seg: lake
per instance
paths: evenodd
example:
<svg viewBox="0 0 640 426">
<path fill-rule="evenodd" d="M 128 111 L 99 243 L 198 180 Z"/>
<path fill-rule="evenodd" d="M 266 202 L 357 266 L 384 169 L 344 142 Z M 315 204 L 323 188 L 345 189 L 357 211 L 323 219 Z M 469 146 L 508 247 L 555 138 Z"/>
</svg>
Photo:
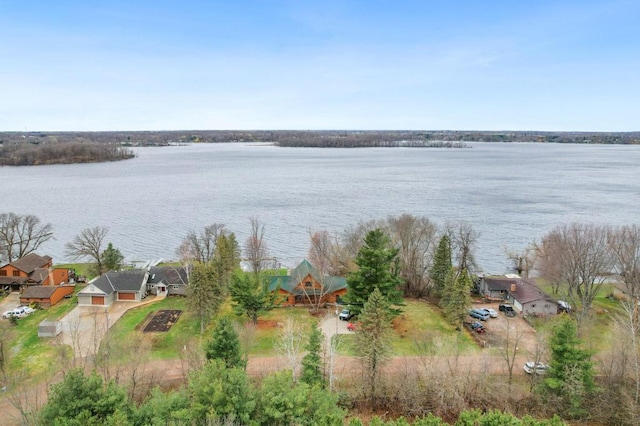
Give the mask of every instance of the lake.
<svg viewBox="0 0 640 426">
<path fill-rule="evenodd" d="M 471 149 L 409 148 L 361 148 L 355 149 L 279 148 L 271 145 L 238 143 L 136 148 L 137 158 L 121 162 L 27 167 L 0 167 L 0 212 L 37 215 L 43 222 L 52 222 L 55 238 L 37 251 L 52 256 L 56 264 L 66 261 L 64 245 L 86 227 L 105 226 L 110 230 L 107 237 L 129 260 L 176 259 L 176 248 L 190 229 L 198 231 L 211 223 L 224 223 L 242 245 L 248 235 L 250 218 L 257 217 L 266 225 L 266 236 L 271 255 L 284 265 L 293 266 L 308 253 L 309 230 L 341 231 L 361 221 L 408 213 L 443 224 L 448 220 L 470 222 L 480 235 L 475 254 L 480 268 L 489 273 L 506 273 L 509 266 L 504 249 L 521 250 L 557 225 L 571 222 L 598 223 L 616 225 L 640 223 L 640 146 L 608 145 L 575 145 L 520 143 L 471 143 Z"/>
</svg>

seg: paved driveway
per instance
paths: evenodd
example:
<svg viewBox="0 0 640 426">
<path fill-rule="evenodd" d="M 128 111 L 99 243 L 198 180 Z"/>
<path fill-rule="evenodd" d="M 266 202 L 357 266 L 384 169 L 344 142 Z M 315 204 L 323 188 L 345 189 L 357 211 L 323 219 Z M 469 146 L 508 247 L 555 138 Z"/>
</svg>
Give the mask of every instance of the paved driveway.
<svg viewBox="0 0 640 426">
<path fill-rule="evenodd" d="M 95 354 L 99 347 L 101 341 L 108 330 L 124 313 L 130 309 L 158 301 L 164 299 L 164 296 L 148 296 L 143 302 L 130 302 L 116 301 L 109 308 L 90 306 L 78 306 L 74 309 L 61 320 L 63 328 L 62 337 L 62 341 L 73 348 L 75 356 L 79 358 Z"/>
<path fill-rule="evenodd" d="M 327 342 L 330 342 L 332 336 L 336 334 L 347 334 L 352 333 L 346 328 L 349 322 L 340 320 L 338 317 L 340 310 L 335 311 L 337 312 L 332 312 L 325 317 L 321 324 L 321 328 L 326 338 Z"/>
<path fill-rule="evenodd" d="M 20 294 L 17 292 L 12 292 L 7 296 L 0 301 L 0 315 L 5 312 L 11 310 L 16 307 L 20 304 L 19 298 Z"/>
</svg>

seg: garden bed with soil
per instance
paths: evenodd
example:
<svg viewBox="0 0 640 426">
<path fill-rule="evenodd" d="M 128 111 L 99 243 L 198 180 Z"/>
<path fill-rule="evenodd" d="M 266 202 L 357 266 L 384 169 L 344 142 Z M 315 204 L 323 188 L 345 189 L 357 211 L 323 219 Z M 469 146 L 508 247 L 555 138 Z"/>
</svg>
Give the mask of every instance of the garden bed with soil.
<svg viewBox="0 0 640 426">
<path fill-rule="evenodd" d="M 176 323 L 182 313 L 182 310 L 160 310 L 155 313 L 151 318 L 143 329 L 143 332 L 165 332 L 169 331 L 172 326 Z"/>
</svg>

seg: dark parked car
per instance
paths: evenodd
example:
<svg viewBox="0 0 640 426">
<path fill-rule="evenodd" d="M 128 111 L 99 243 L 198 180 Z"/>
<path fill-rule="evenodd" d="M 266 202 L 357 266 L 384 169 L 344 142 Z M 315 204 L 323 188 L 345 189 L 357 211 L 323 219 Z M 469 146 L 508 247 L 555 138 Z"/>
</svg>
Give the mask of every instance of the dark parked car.
<svg viewBox="0 0 640 426">
<path fill-rule="evenodd" d="M 470 324 L 469 325 L 470 328 L 478 333 L 484 333 L 486 330 L 484 326 L 479 322 L 474 322 Z"/>
<path fill-rule="evenodd" d="M 511 317 L 515 317 L 516 314 L 514 309 L 512 305 L 508 304 L 500 304 L 499 307 L 499 311 L 500 311 L 504 312 L 506 316 Z"/>
</svg>

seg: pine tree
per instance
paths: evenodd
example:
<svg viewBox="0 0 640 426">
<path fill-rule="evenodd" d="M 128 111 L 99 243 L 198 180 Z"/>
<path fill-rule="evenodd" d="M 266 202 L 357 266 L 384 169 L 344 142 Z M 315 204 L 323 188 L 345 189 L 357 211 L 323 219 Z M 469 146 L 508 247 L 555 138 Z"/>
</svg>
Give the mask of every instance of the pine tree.
<svg viewBox="0 0 640 426">
<path fill-rule="evenodd" d="M 553 328 L 550 344 L 551 357 L 550 368 L 545 379 L 542 383 L 540 389 L 544 396 L 553 395 L 560 398 L 564 406 L 562 407 L 569 416 L 577 418 L 585 414 L 584 403 L 587 396 L 595 390 L 594 373 L 590 352 L 582 348 L 582 341 L 578 338 L 576 322 L 570 317 L 562 314 Z"/>
<path fill-rule="evenodd" d="M 430 273 L 430 277 L 433 283 L 433 287 L 436 293 L 441 296 L 443 291 L 448 274 L 452 267 L 452 254 L 451 245 L 449 237 L 445 234 L 441 239 L 435 253 L 432 267 Z"/>
<path fill-rule="evenodd" d="M 270 291 L 267 283 L 258 278 L 256 278 L 251 274 L 240 272 L 232 276 L 230 291 L 234 312 L 238 315 L 245 315 L 251 320 L 254 325 L 257 324 L 258 317 L 263 314 L 274 308 L 274 304 L 278 294 L 278 290 Z"/>
<path fill-rule="evenodd" d="M 388 358 L 391 352 L 390 340 L 392 327 L 388 303 L 381 292 L 376 288 L 372 293 L 368 300 L 365 304 L 359 318 L 359 327 L 355 335 L 357 352 L 363 360 L 367 369 L 367 386 L 370 391 L 370 396 L 375 405 L 376 387 L 381 367 Z"/>
<path fill-rule="evenodd" d="M 220 286 L 220 281 L 216 270 L 209 265 L 201 264 L 197 264 L 194 268 L 191 274 L 189 284 L 187 288 L 187 306 L 200 320 L 200 325 L 201 333 L 203 333 L 206 324 L 209 320 L 219 309 L 224 299 L 224 294 Z"/>
<path fill-rule="evenodd" d="M 241 354 L 239 337 L 233 326 L 232 322 L 226 317 L 220 318 L 213 331 L 212 338 L 206 344 L 205 349 L 205 353 L 207 360 L 218 359 L 224 362 L 227 368 L 246 368 L 246 363 L 243 359 Z"/>
<path fill-rule="evenodd" d="M 311 332 L 307 346 L 304 348 L 308 351 L 302 360 L 302 373 L 300 379 L 301 381 L 310 385 L 318 384 L 324 386 L 325 382 L 323 374 L 323 365 L 321 355 L 323 334 L 318 324 L 314 324 Z"/>
<path fill-rule="evenodd" d="M 101 260 L 102 268 L 106 271 L 112 270 L 114 271 L 118 271 L 122 269 L 124 257 L 118 249 L 114 248 L 110 241 L 107 248 L 102 252 L 101 256 Z"/>
<path fill-rule="evenodd" d="M 441 305 L 448 320 L 462 331 L 462 324 L 467 315 L 467 310 L 471 303 L 471 298 L 470 294 L 473 284 L 470 275 L 464 269 L 458 273 L 451 267 L 446 279 L 441 301 Z"/>
<path fill-rule="evenodd" d="M 218 237 L 213 255 L 210 261 L 210 264 L 214 269 L 219 281 L 219 285 L 222 291 L 226 294 L 228 294 L 233 272 L 239 268 L 241 258 L 239 248 L 235 236 L 232 232 L 230 235 L 223 234 Z"/>
<path fill-rule="evenodd" d="M 403 281 L 399 278 L 398 256 L 398 249 L 391 247 L 390 238 L 379 228 L 366 233 L 364 244 L 358 253 L 355 262 L 359 268 L 347 276 L 348 292 L 345 299 L 351 306 L 352 311 L 357 314 L 361 311 L 363 306 L 374 290 L 378 289 L 390 305 L 400 306 L 404 304 L 399 287 Z M 399 314 L 402 310 L 395 308 L 390 308 L 389 313 L 394 316 Z"/>
</svg>

